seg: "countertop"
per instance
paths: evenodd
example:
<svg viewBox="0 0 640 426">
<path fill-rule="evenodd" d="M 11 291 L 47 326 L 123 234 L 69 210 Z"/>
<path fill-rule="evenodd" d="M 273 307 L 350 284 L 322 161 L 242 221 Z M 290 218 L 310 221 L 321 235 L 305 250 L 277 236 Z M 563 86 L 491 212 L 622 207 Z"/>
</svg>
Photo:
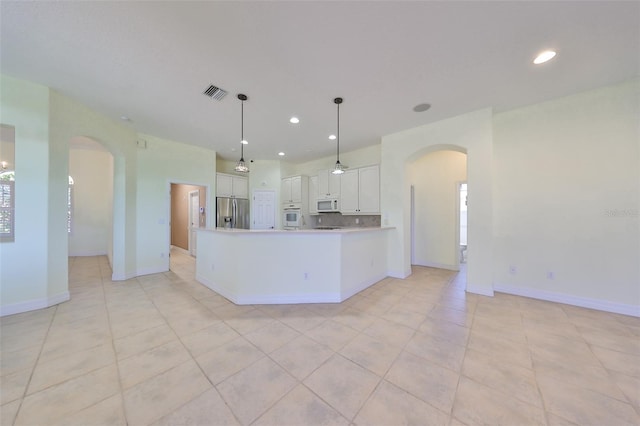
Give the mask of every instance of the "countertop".
<svg viewBox="0 0 640 426">
<path fill-rule="evenodd" d="M 196 228 L 200 231 L 225 233 L 232 234 L 293 234 L 297 235 L 302 234 L 342 234 L 366 232 L 371 232 L 388 230 L 396 228 L 386 226 L 388 227 L 359 227 L 331 229 L 332 230 L 324 229 L 312 229 L 290 230 L 268 229 L 239 229 L 217 228 Z"/>
</svg>

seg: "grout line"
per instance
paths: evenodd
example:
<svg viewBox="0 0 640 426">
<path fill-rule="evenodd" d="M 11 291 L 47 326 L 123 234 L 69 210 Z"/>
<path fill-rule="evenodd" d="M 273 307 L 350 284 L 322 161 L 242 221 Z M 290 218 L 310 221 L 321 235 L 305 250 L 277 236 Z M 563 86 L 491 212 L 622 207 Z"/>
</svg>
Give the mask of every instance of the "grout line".
<svg viewBox="0 0 640 426">
<path fill-rule="evenodd" d="M 27 396 L 27 392 L 31 383 L 32 378 L 41 356 L 45 344 L 51 328 L 56 313 L 58 309 L 58 305 L 53 306 L 54 311 L 51 315 L 47 329 L 42 341 L 38 355 L 34 363 L 30 373 L 29 378 L 21 396 L 19 406 L 15 413 L 15 416 L 12 420 L 12 424 L 15 424 L 15 422 L 18 418 L 24 401 Z"/>
<path fill-rule="evenodd" d="M 122 384 L 122 379 L 119 364 L 118 356 L 115 345 L 115 339 L 112 328 L 111 321 L 111 313 L 108 306 L 105 288 L 105 279 L 101 274 L 102 280 L 102 290 L 105 308 L 107 312 L 107 316 L 109 327 L 109 331 L 111 339 L 111 344 L 115 360 L 115 364 L 118 377 L 118 383 L 120 391 L 120 398 L 122 406 L 122 410 L 126 423 L 129 424 L 127 412 L 127 408 L 124 397 L 124 393 L 125 391 Z"/>
</svg>

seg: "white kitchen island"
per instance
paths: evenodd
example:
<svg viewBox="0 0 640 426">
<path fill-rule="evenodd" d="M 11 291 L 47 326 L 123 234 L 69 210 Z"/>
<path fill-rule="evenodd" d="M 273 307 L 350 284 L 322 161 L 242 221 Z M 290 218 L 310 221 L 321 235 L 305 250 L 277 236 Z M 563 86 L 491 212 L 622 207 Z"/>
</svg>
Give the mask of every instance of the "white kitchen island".
<svg viewBox="0 0 640 426">
<path fill-rule="evenodd" d="M 196 261 L 196 279 L 203 284 L 237 304 L 280 304 L 341 302 L 387 276 L 387 241 L 389 228 L 345 228 L 347 229 L 282 231 L 276 230 L 198 229 L 198 253 Z"/>
</svg>

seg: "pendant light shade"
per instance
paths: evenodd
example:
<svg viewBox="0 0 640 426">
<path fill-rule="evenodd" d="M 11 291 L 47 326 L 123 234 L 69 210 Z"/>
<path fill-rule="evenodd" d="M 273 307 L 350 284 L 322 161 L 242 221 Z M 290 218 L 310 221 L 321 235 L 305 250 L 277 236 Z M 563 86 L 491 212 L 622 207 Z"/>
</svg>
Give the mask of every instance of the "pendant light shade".
<svg viewBox="0 0 640 426">
<path fill-rule="evenodd" d="M 250 171 L 244 160 L 243 155 L 243 151 L 244 145 L 248 143 L 244 139 L 243 131 L 244 127 L 243 123 L 244 115 L 243 111 L 244 103 L 248 98 L 245 94 L 238 94 L 237 96 L 240 101 L 241 99 L 241 158 L 237 163 L 234 169 L 236 172 L 247 173 Z"/>
<path fill-rule="evenodd" d="M 332 174 L 337 174 L 335 175 L 343 174 L 347 166 L 342 165 L 339 158 L 340 150 L 339 144 L 340 140 L 340 105 L 343 101 L 343 99 L 339 97 L 334 99 L 334 102 L 337 106 L 337 131 L 336 135 L 337 149 L 337 158 L 333 171 L 332 169 Z"/>
</svg>

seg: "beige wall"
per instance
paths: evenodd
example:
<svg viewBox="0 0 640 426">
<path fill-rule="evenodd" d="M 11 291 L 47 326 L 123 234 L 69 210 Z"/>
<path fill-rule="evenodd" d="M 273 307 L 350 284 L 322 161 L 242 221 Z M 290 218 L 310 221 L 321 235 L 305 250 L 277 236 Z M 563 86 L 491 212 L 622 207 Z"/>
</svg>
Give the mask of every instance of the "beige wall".
<svg viewBox="0 0 640 426">
<path fill-rule="evenodd" d="M 189 230 L 190 226 L 189 209 L 189 200 L 190 192 L 195 191 L 199 191 L 199 208 L 206 207 L 206 188 L 198 186 L 182 184 L 171 184 L 171 245 L 187 250 L 189 249 Z M 206 215 L 199 215 L 199 222 L 197 226 L 202 227 L 206 227 Z"/>
<path fill-rule="evenodd" d="M 107 255 L 112 237 L 113 170 L 113 157 L 109 152 L 90 149 L 70 149 L 69 154 L 69 175 L 74 179 L 72 211 L 72 231 L 69 235 L 69 256 L 84 256 Z"/>
</svg>

